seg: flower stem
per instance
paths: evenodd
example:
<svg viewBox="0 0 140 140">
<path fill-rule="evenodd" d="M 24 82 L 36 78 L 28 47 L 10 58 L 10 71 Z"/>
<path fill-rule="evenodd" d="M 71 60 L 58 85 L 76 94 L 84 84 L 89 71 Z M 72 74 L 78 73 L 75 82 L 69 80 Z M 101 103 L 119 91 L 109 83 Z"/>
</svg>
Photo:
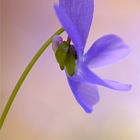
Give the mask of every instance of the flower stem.
<svg viewBox="0 0 140 140">
<path fill-rule="evenodd" d="M 61 28 L 60 29 L 56 31 L 57 32 L 53 34 L 43 45 L 34 56 L 31 60 L 29 64 L 28 64 L 26 68 L 17 82 L 12 92 L 11 96 L 10 96 L 8 101 L 0 118 L 0 130 L 2 127 L 4 122 L 10 108 L 18 92 L 18 91 L 20 88 L 25 79 L 35 63 L 39 58 L 41 55 L 51 43 L 53 38 L 55 35 L 59 35 L 65 31 L 63 30 L 65 29 Z"/>
</svg>

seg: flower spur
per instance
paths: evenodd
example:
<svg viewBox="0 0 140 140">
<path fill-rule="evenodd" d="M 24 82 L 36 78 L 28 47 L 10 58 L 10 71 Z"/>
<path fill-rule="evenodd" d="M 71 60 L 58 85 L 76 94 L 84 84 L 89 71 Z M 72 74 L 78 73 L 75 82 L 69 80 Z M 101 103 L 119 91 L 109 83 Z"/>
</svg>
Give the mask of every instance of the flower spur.
<svg viewBox="0 0 140 140">
<path fill-rule="evenodd" d="M 67 33 L 69 37 L 67 41 L 63 41 L 60 36 L 55 36 L 52 43 L 56 58 L 60 66 L 61 70 L 65 69 L 68 82 L 73 93 L 77 101 L 87 113 L 92 112 L 94 106 L 99 100 L 99 96 L 97 86 L 98 85 L 117 90 L 123 91 L 127 91 L 131 89 L 131 85 L 127 84 L 123 84 L 115 81 L 109 80 L 104 80 L 97 76 L 92 70 L 95 68 L 114 63 L 120 60 L 129 54 L 130 50 L 126 44 L 124 43 L 122 39 L 117 36 L 112 34 L 106 35 L 102 37 L 95 41 L 89 50 L 84 54 L 84 49 L 89 32 L 92 20 L 94 8 L 94 4 L 93 0 L 59 0 L 59 5 L 54 6 L 56 13 L 64 29 Z M 71 39 L 74 45 L 70 44 Z"/>
</svg>

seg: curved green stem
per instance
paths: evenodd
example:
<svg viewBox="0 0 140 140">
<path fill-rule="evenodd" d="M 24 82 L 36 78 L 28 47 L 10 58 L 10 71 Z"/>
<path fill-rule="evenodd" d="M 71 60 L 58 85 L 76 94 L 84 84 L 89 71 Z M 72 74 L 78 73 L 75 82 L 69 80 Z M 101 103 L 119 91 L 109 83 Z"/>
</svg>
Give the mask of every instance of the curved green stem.
<svg viewBox="0 0 140 140">
<path fill-rule="evenodd" d="M 0 119 L 0 129 L 2 128 L 4 121 L 13 102 L 18 92 L 18 91 L 20 88 L 25 79 L 35 63 L 39 58 L 41 55 L 51 43 L 53 38 L 55 35 L 59 35 L 64 32 L 64 29 L 62 28 L 60 29 L 50 37 L 38 51 L 34 56 L 30 62 L 27 66 L 26 68 L 19 79 L 14 88 L 10 97 L 9 98 L 9 99 L 5 107 Z"/>
</svg>

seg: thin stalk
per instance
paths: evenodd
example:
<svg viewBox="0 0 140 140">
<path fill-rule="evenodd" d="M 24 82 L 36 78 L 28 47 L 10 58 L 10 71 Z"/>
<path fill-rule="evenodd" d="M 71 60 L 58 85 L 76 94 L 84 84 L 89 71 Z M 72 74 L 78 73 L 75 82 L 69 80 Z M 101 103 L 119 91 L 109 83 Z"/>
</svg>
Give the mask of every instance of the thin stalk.
<svg viewBox="0 0 140 140">
<path fill-rule="evenodd" d="M 2 114 L 0 118 L 0 129 L 1 129 L 8 113 L 11 106 L 20 88 L 28 74 L 32 68 L 33 66 L 42 54 L 51 43 L 53 38 L 55 35 L 59 35 L 65 31 L 63 30 L 65 29 L 61 28 L 60 29 L 56 31 L 57 32 L 53 34 L 43 45 L 34 56 L 31 60 L 29 64 L 28 64 L 26 68 L 17 82 L 11 94 Z"/>
</svg>

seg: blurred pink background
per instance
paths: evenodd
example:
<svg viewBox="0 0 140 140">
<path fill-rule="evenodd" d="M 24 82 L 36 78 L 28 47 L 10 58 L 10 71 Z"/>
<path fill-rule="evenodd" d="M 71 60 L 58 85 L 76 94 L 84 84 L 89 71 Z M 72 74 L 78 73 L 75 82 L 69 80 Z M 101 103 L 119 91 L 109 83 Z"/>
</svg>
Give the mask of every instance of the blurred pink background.
<svg viewBox="0 0 140 140">
<path fill-rule="evenodd" d="M 123 93 L 100 87 L 99 86 L 100 96 L 100 102 L 96 105 L 92 114 L 86 114 L 78 104 L 74 98 L 66 80 L 65 73 L 60 71 L 52 50 L 50 46 L 41 57 L 32 70 L 25 81 L 16 98 L 0 133 L 0 139 L 3 140 L 60 140 L 86 140 L 84 139 L 93 140 L 140 140 L 140 85 L 140 66 L 139 62 L 140 58 L 140 0 L 95 0 L 95 10 L 94 17 L 91 29 L 86 48 L 86 50 L 89 48 L 93 41 L 105 34 L 112 33 L 116 34 L 123 38 L 131 48 L 132 52 L 129 57 L 123 61 L 114 65 L 100 69 L 96 69 L 95 72 L 105 78 L 117 80 L 126 83 L 133 83 L 132 91 Z M 54 0 L 1 0 L 1 6 L 0 10 L 1 14 L 0 25 L 1 26 L 0 31 L 1 35 L 0 42 L 0 91 L 0 111 L 2 112 L 4 106 L 7 101 L 16 82 L 30 60 L 40 47 L 57 29 L 61 27 L 53 9 L 53 4 L 58 1 Z M 64 37 L 67 34 L 63 34 Z"/>
</svg>

